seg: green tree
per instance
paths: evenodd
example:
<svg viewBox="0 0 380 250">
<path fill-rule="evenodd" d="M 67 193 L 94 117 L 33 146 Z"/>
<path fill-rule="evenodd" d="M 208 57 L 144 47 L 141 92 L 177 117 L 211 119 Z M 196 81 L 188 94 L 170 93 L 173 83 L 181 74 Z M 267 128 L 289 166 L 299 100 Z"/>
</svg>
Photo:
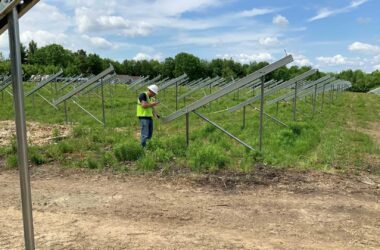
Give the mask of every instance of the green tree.
<svg viewBox="0 0 380 250">
<path fill-rule="evenodd" d="M 191 54 L 185 53 L 184 52 L 176 55 L 174 61 L 175 59 L 175 67 L 174 74 L 176 78 L 184 73 L 186 73 L 190 80 L 199 79 L 203 74 L 201 66 L 200 59 L 197 57 Z"/>
</svg>

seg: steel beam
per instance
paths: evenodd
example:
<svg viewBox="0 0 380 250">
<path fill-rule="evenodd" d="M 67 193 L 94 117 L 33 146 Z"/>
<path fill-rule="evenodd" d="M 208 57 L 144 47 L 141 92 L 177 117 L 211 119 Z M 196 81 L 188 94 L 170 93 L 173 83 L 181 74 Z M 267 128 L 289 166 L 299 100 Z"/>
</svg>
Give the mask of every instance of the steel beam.
<svg viewBox="0 0 380 250">
<path fill-rule="evenodd" d="M 62 74 L 63 74 L 63 70 L 61 69 L 60 71 L 53 75 L 47 78 L 47 79 L 42 81 L 36 86 L 31 90 L 24 95 L 29 96 L 31 95 L 48 84 L 49 83 Z"/>
<path fill-rule="evenodd" d="M 56 100 L 55 99 L 52 104 L 57 105 L 70 98 L 76 94 L 82 91 L 91 85 L 107 75 L 113 72 L 114 70 L 113 66 L 111 64 L 110 67 L 105 70 L 96 76 L 88 80 L 86 83 L 82 84 L 77 88 L 63 96 L 62 96 Z"/>
<path fill-rule="evenodd" d="M 209 95 L 204 97 L 197 101 L 175 112 L 168 116 L 163 118 L 163 122 L 169 122 L 180 117 L 209 103 L 229 93 L 234 91 L 243 86 L 283 66 L 293 61 L 292 55 L 289 55 L 276 62 L 266 66 L 247 76 L 241 79 L 233 84 L 228 85 L 221 89 Z"/>
</svg>

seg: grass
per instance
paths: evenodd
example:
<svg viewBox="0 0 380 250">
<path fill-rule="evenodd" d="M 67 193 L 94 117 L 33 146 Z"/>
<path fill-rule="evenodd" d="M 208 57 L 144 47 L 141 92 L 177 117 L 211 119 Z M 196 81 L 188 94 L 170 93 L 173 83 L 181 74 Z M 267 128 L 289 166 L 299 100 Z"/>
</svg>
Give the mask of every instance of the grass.
<svg viewBox="0 0 380 250">
<path fill-rule="evenodd" d="M 369 135 L 359 128 L 369 128 L 371 122 L 380 123 L 380 96 L 352 93 L 340 94 L 332 100 L 326 95 L 324 106 L 321 111 L 321 96 L 317 100 L 317 112 L 313 115 L 310 99 L 297 101 L 297 121 L 293 121 L 291 103 L 280 103 L 278 114 L 276 105 L 265 106 L 265 112 L 278 118 L 289 126 L 284 127 L 267 118 L 264 119 L 263 152 L 249 150 L 214 127 L 190 113 L 190 147 L 186 147 L 185 122 L 184 116 L 167 124 L 155 119 L 153 138 L 144 150 L 140 147 L 138 135 L 139 125 L 135 115 L 137 93 L 128 91 L 126 86 L 105 86 L 106 102 L 105 116 L 107 121 L 104 127 L 86 114 L 69 100 L 67 104 L 69 122 L 73 127 L 71 135 L 67 138 L 57 140 L 48 145 L 30 147 L 29 157 L 32 164 L 37 165 L 53 162 L 69 167 L 84 167 L 94 169 L 113 169 L 119 171 L 130 171 L 130 164 L 135 165 L 137 170 L 146 171 L 166 169 L 170 166 L 179 165 L 200 172 L 213 172 L 224 170 L 248 172 L 258 163 L 272 165 L 278 167 L 293 167 L 307 169 L 320 169 L 330 171 L 345 171 L 352 170 L 363 171 L 374 166 L 365 159 L 368 155 L 380 157 L 380 148 Z M 243 114 L 242 110 L 231 113 L 222 111 L 243 101 L 252 95 L 240 90 L 239 96 L 232 93 L 197 110 L 256 149 L 258 149 L 259 112 L 247 106 L 245 128 L 243 128 Z M 62 103 L 57 111 L 37 96 L 25 98 L 26 120 L 44 123 L 64 123 L 66 119 Z M 101 100 L 95 91 L 87 95 L 75 97 L 80 104 L 101 120 L 102 114 Z M 159 94 L 161 104 L 158 108 L 162 117 L 175 111 L 175 91 L 170 89 Z M 4 159 L 9 168 L 17 165 L 15 154 L 15 140 L 12 144 L 0 148 L 0 159 Z M 1 120 L 5 120 L 14 118 L 11 96 L 4 94 L 0 111 Z M 58 97 L 49 86 L 38 92 L 51 100 Z M 186 104 L 202 97 L 204 93 L 200 90 L 186 100 Z M 56 129 L 52 132 L 52 137 L 59 137 L 60 131 Z M 32 84 L 25 84 L 25 90 L 32 89 Z M 184 101 L 180 101 L 179 108 L 184 107 Z M 182 86 L 180 94 L 186 91 Z M 259 102 L 252 105 L 259 108 Z"/>
</svg>

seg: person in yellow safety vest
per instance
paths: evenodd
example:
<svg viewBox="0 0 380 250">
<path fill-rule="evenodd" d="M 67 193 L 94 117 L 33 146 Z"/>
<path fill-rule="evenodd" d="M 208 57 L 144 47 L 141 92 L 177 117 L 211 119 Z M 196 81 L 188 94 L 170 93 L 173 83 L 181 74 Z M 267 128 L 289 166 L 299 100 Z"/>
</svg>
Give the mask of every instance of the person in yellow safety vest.
<svg viewBox="0 0 380 250">
<path fill-rule="evenodd" d="M 160 103 L 153 98 L 158 94 L 158 86 L 153 84 L 149 86 L 147 92 L 142 93 L 138 96 L 137 105 L 137 117 L 139 118 L 141 129 L 141 145 L 145 148 L 147 140 L 151 139 L 153 134 L 153 117 L 160 118 L 154 107 Z"/>
</svg>

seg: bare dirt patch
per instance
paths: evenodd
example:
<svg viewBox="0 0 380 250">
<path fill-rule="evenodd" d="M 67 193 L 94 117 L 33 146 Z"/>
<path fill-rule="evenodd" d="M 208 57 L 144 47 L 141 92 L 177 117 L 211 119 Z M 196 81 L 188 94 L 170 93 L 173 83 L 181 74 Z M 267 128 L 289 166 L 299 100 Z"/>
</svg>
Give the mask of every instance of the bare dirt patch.
<svg viewBox="0 0 380 250">
<path fill-rule="evenodd" d="M 28 143 L 32 145 L 43 145 L 48 143 L 52 141 L 53 136 L 53 132 L 55 129 L 59 131 L 59 136 L 66 136 L 71 132 L 71 127 L 64 125 L 50 124 L 46 124 L 35 122 L 27 122 L 27 133 Z M 16 129 L 14 121 L 0 121 L 0 146 L 10 145 L 12 139 L 16 134 Z"/>
<path fill-rule="evenodd" d="M 37 249 L 380 249 L 380 176 L 360 175 L 356 176 L 311 172 L 287 171 L 262 167 L 254 174 L 200 175 L 188 174 L 163 177 L 157 174 L 135 176 L 82 170 L 65 170 L 55 167 L 47 167 L 33 168 L 32 175 L 32 187 L 35 225 L 36 245 Z M 0 170 L 0 249 L 23 249 L 23 240 L 19 195 L 19 179 L 16 171 L 4 171 Z"/>
</svg>

